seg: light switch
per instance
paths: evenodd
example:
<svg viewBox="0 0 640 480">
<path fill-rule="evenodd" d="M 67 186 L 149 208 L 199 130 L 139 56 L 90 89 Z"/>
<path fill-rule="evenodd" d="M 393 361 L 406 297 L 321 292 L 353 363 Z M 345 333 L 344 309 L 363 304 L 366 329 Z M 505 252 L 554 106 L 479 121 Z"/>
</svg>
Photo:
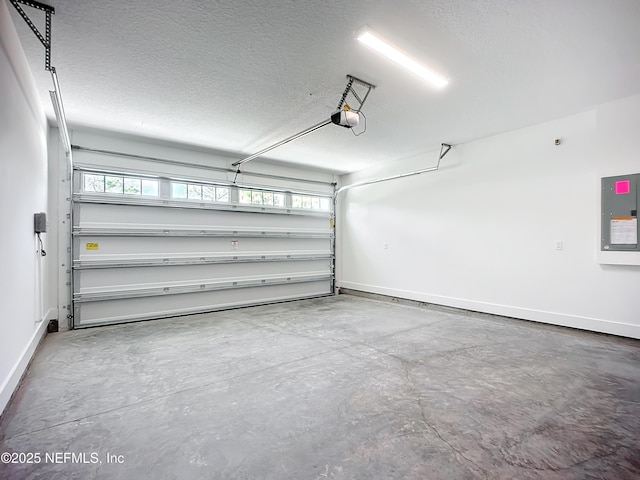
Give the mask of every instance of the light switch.
<svg viewBox="0 0 640 480">
<path fill-rule="evenodd" d="M 562 240 L 555 240 L 555 250 L 562 250 L 563 248 L 563 244 Z"/>
</svg>

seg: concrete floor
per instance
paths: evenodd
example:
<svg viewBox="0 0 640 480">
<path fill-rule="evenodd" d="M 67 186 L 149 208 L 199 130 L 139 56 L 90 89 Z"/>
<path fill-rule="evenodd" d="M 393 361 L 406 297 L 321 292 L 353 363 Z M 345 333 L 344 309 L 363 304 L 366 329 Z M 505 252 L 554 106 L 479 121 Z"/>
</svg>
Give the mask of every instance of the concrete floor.
<svg viewBox="0 0 640 480">
<path fill-rule="evenodd" d="M 40 453 L 40 463 L 0 465 L 1 479 L 410 479 L 640 479 L 640 342 L 496 317 L 406 306 L 344 295 L 335 297 L 222 312 L 208 315 L 50 334 L 41 346 L 19 391 L 0 424 L 0 452 Z"/>
</svg>

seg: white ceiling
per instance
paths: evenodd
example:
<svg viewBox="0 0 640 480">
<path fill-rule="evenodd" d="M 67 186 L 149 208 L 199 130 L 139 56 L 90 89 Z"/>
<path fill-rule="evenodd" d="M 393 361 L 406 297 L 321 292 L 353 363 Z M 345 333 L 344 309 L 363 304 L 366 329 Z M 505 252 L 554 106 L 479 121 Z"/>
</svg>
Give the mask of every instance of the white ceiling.
<svg viewBox="0 0 640 480">
<path fill-rule="evenodd" d="M 368 120 L 367 133 L 355 138 L 349 130 L 331 125 L 267 154 L 269 158 L 344 172 L 414 156 L 437 149 L 442 142 L 458 143 L 576 113 L 603 102 L 640 93 L 640 0 L 348 0 L 223 0 L 213 1 L 127 0 L 42 0 L 54 6 L 52 63 L 58 71 L 69 123 L 159 138 L 248 155 L 325 119 L 335 110 L 346 84 L 346 73 L 376 84 L 363 110 Z M 448 87 L 435 89 L 356 42 L 354 33 L 366 24 L 450 80 Z M 44 70 L 44 50 L 13 9 L 9 6 L 50 116 L 51 79 Z M 41 13 L 24 6 L 34 19 L 44 18 Z"/>
</svg>

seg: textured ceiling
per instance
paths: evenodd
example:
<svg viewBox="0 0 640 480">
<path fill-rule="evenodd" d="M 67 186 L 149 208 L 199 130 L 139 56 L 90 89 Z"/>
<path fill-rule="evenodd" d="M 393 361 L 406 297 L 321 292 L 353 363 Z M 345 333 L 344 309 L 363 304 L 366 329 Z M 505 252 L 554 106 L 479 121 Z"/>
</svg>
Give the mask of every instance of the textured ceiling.
<svg viewBox="0 0 640 480">
<path fill-rule="evenodd" d="M 325 119 L 336 109 L 349 73 L 377 85 L 363 109 L 368 121 L 366 133 L 356 138 L 349 130 L 331 125 L 267 154 L 269 158 L 343 172 L 356 170 L 381 162 L 390 162 L 432 151 L 442 142 L 457 143 L 577 113 L 603 102 L 640 93 L 640 0 L 391 0 L 272 0 L 180 1 L 158 0 L 42 0 L 54 7 L 52 64 L 57 68 L 69 123 L 148 136 L 248 155 Z M 443 74 L 451 82 L 443 89 L 434 89 L 355 41 L 355 32 L 367 24 L 416 58 Z M 43 49 L 13 9 L 9 6 L 49 114 L 53 115 L 48 94 L 52 82 L 43 67 Z M 41 13 L 24 7 L 38 20 Z"/>
</svg>

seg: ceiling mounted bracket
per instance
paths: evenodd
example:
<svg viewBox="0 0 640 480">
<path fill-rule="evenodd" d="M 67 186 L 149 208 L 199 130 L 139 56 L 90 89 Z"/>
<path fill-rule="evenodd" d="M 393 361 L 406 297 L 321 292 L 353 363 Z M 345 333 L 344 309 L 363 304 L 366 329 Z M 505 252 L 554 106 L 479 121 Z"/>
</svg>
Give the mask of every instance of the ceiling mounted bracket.
<svg viewBox="0 0 640 480">
<path fill-rule="evenodd" d="M 441 144 L 441 149 L 439 157 L 439 161 L 443 159 L 446 154 L 451 150 L 452 146 L 452 145 L 444 143 Z"/>
<path fill-rule="evenodd" d="M 348 81 L 337 108 L 338 112 L 344 110 L 352 110 L 355 112 L 360 112 L 370 92 L 375 86 L 351 75 L 347 75 Z M 232 163 L 232 167 L 237 167 L 236 178 L 240 170 L 241 165 L 254 159 L 272 150 L 333 123 L 332 118 L 318 123 L 287 138 L 267 147 L 252 155 Z M 353 95 L 358 103 L 357 109 L 344 107 L 348 105 L 345 102 L 350 92 Z M 362 98 L 353 88 L 354 83 L 366 88 Z"/>
<path fill-rule="evenodd" d="M 43 45 L 45 49 L 45 70 L 50 71 L 51 69 L 51 15 L 55 13 L 55 9 L 52 7 L 33 0 L 10 0 L 11 3 L 27 24 L 38 39 Z M 36 26 L 28 15 L 22 8 L 20 4 L 22 4 L 45 12 L 45 34 L 43 35 Z"/>
<path fill-rule="evenodd" d="M 357 112 L 361 110 L 368 96 L 372 89 L 376 88 L 375 85 L 360 79 L 351 75 L 347 75 L 348 82 L 337 107 L 338 112 L 344 108 L 347 97 L 351 93 L 358 103 L 358 107 L 354 109 L 354 108 L 349 107 Z M 367 90 L 362 93 L 363 97 L 361 98 L 357 91 L 356 91 L 353 86 L 355 84 L 363 87 Z"/>
<path fill-rule="evenodd" d="M 55 90 L 49 91 L 58 125 L 61 141 L 67 155 L 70 155 L 71 150 L 71 146 L 67 123 L 63 105 L 61 92 L 55 67 L 51 67 L 51 15 L 56 13 L 54 8 L 34 0 L 10 0 L 10 2 L 30 28 L 35 35 L 45 48 L 45 70 L 51 73 L 54 89 Z M 22 9 L 21 4 L 45 12 L 45 34 L 43 35 L 25 11 Z"/>
</svg>

